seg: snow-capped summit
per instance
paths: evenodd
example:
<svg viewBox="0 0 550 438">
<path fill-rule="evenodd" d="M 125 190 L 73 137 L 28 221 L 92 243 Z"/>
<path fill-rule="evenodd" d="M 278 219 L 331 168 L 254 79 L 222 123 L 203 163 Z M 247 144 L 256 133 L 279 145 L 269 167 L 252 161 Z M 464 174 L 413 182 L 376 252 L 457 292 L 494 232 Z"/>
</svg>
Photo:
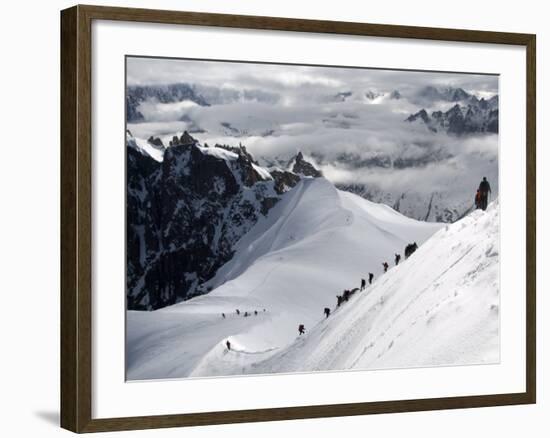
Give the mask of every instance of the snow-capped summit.
<svg viewBox="0 0 550 438">
<path fill-rule="evenodd" d="M 415 98 L 426 103 L 429 102 L 445 101 L 446 102 L 460 102 L 468 99 L 472 96 L 463 89 L 459 87 L 457 88 L 450 86 L 445 87 L 441 89 L 430 85 L 422 88 L 417 92 Z"/>
</svg>

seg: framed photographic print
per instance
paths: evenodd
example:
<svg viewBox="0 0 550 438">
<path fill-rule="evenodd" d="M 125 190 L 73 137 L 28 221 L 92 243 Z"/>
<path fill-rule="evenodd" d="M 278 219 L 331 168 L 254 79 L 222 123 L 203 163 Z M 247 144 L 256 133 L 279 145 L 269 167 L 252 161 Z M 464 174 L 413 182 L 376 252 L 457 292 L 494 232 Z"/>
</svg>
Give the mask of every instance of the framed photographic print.
<svg viewBox="0 0 550 438">
<path fill-rule="evenodd" d="M 87 6 L 76 6 L 61 12 L 61 217 L 61 426 L 76 432 L 136 429 L 536 403 L 535 298 L 535 35 L 525 34 Z"/>
</svg>

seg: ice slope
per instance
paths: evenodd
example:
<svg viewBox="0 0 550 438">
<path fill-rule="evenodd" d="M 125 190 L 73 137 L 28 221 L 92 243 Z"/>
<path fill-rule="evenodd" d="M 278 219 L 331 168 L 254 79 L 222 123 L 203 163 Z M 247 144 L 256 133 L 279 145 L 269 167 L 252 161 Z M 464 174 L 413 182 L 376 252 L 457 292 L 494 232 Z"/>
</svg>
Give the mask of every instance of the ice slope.
<svg viewBox="0 0 550 438">
<path fill-rule="evenodd" d="M 233 259 L 221 268 L 208 285 L 214 289 L 208 294 L 153 312 L 128 312 L 127 327 L 127 378 L 132 379 L 224 375 L 254 372 L 253 365 L 266 360 L 295 343 L 299 323 L 311 329 L 321 320 L 324 307 L 334 308 L 337 293 L 359 286 L 360 280 L 372 271 L 376 278 L 382 274 L 382 261 L 392 264 L 394 252 L 402 253 L 407 242 L 417 241 L 420 245 L 443 225 L 412 220 L 384 205 L 372 203 L 356 195 L 338 190 L 324 178 L 306 178 L 283 196 L 282 200 L 239 241 Z M 224 344 L 228 338 L 234 348 L 228 353 Z M 250 317 L 242 316 L 245 311 L 252 312 Z M 240 317 L 234 312 L 240 310 Z"/>
<path fill-rule="evenodd" d="M 322 320 L 305 336 L 298 338 L 293 344 L 264 361 L 251 365 L 245 373 L 268 373 L 322 370 L 372 369 L 425 366 L 494 363 L 499 362 L 499 214 L 498 201 L 494 201 L 485 213 L 478 210 L 462 220 L 439 231 L 406 261 L 391 270 L 364 292 L 355 296 L 326 320 Z"/>
<path fill-rule="evenodd" d="M 164 154 L 165 148 L 161 146 L 156 146 L 150 143 L 146 140 L 140 138 L 134 137 L 127 131 L 126 136 L 127 144 L 142 154 L 142 155 L 149 156 L 158 162 L 162 162 Z"/>
</svg>

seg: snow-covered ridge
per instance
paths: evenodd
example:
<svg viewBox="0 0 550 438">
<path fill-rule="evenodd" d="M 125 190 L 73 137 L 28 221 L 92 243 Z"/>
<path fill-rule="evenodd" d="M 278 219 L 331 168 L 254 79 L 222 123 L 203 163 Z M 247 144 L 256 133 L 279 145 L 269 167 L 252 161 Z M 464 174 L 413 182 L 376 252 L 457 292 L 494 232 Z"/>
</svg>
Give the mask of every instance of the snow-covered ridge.
<svg viewBox="0 0 550 438">
<path fill-rule="evenodd" d="M 317 370 L 374 369 L 404 367 L 496 363 L 499 361 L 499 204 L 495 200 L 485 212 L 478 210 L 462 220 L 439 231 L 405 262 L 392 269 L 364 293 L 359 294 L 335 312 L 329 319 L 320 321 L 307 335 L 299 339 L 287 348 L 249 369 L 253 373 L 291 372 Z"/>
<path fill-rule="evenodd" d="M 258 363 L 294 345 L 298 324 L 305 324 L 308 330 L 320 322 L 324 306 L 334 308 L 336 298 L 343 290 L 359 286 L 359 281 L 373 271 L 376 279 L 383 274 L 382 261 L 392 262 L 394 253 L 402 253 L 406 244 L 415 241 L 421 244 L 444 225 L 412 220 L 386 206 L 370 202 L 353 194 L 339 191 L 325 178 L 307 178 L 282 196 L 281 200 L 237 243 L 232 259 L 219 269 L 215 277 L 206 284 L 214 289 L 209 293 L 153 312 L 128 312 L 128 375 L 130 379 L 239 374 L 243 372 L 254 373 Z M 225 352 L 224 347 L 227 338 L 238 351 Z M 241 316 L 248 311 L 251 317 Z M 238 308 L 242 315 L 235 315 Z"/>
<path fill-rule="evenodd" d="M 158 162 L 162 162 L 164 155 L 165 147 L 159 147 L 154 145 L 150 143 L 146 140 L 135 137 L 128 131 L 126 134 L 126 142 L 127 146 L 133 148 L 141 154 L 152 158 Z"/>
</svg>

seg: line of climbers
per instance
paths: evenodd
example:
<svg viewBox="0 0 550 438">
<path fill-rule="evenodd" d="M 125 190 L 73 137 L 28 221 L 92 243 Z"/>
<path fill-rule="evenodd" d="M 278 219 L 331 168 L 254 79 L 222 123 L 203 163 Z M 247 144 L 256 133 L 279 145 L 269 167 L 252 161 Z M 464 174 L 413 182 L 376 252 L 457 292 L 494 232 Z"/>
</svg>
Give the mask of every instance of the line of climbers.
<svg viewBox="0 0 550 438">
<path fill-rule="evenodd" d="M 336 308 L 340 307 L 343 303 L 348 301 L 356 292 L 365 290 L 367 282 L 367 280 L 361 278 L 360 288 L 355 288 L 348 290 L 344 290 L 343 295 L 336 295 L 337 303 Z M 416 242 L 414 242 L 406 245 L 404 252 L 405 254 L 405 258 L 407 258 L 419 248 Z M 395 265 L 397 266 L 401 260 L 401 254 L 397 253 L 394 256 Z M 325 307 L 323 312 L 326 318 L 330 317 L 331 312 L 331 308 Z M 300 335 L 305 333 L 305 328 L 303 324 L 299 324 L 298 330 Z M 368 276 L 368 282 L 370 286 L 374 278 L 374 274 L 369 272 Z M 382 265 L 384 269 L 384 272 L 387 272 L 389 265 L 387 262 L 383 262 Z"/>
<path fill-rule="evenodd" d="M 246 317 L 254 315 L 256 316 L 260 313 L 259 312 L 258 310 L 250 311 L 246 311 L 243 313 L 238 309 L 236 309 L 235 314 L 238 315 L 243 315 L 243 317 Z M 222 312 L 221 315 L 224 320 L 227 316 L 226 314 Z M 265 307 L 262 312 L 265 313 L 266 311 Z"/>
<path fill-rule="evenodd" d="M 341 306 L 343 303 L 348 301 L 356 292 L 365 290 L 367 281 L 362 278 L 360 283 L 360 287 L 348 290 L 344 290 L 342 295 L 337 295 L 337 308 Z M 419 248 L 417 244 L 418 243 L 414 242 L 406 245 L 404 252 L 406 259 Z M 300 323 L 298 327 L 298 332 L 300 336 L 306 332 L 305 325 Z M 323 312 L 326 318 L 330 317 L 331 311 L 330 307 L 325 307 Z M 401 259 L 401 254 L 396 253 L 394 257 L 395 265 L 397 266 Z M 368 282 L 370 286 L 374 278 L 374 274 L 369 272 L 368 277 Z M 388 262 L 383 262 L 384 273 L 386 273 L 389 267 Z M 228 339 L 226 342 L 227 349 L 231 350 L 231 345 Z M 239 309 L 237 309 L 235 314 L 239 315 L 240 313 Z M 258 311 L 254 311 L 254 315 L 258 315 Z M 248 312 L 245 312 L 244 317 L 248 316 Z M 222 313 L 223 318 L 227 317 Z M 262 312 L 266 312 L 264 308 Z"/>
</svg>

